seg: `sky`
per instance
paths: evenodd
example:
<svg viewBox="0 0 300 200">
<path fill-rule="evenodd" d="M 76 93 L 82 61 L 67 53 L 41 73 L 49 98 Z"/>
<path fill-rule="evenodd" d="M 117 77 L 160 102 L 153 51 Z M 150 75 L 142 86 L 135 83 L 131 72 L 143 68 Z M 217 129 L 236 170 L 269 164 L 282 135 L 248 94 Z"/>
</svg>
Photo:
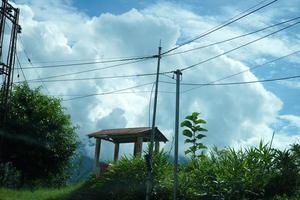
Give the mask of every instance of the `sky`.
<svg viewBox="0 0 300 200">
<path fill-rule="evenodd" d="M 89 155 L 93 155 L 94 141 L 87 138 L 87 134 L 101 129 L 149 126 L 149 106 L 152 84 L 155 76 L 121 78 L 117 79 L 100 79 L 60 81 L 66 79 L 91 78 L 148 73 L 154 73 L 156 69 L 157 59 L 150 59 L 140 62 L 100 69 L 117 63 L 107 63 L 52 67 L 47 66 L 73 63 L 101 61 L 129 57 L 156 55 L 160 41 L 163 52 L 186 42 L 221 24 L 251 7 L 255 9 L 258 2 L 262 5 L 272 2 L 271 0 L 260 1 L 256 0 L 243 1 L 193 0 L 148 1 L 126 0 L 97 1 L 93 0 L 52 0 L 47 1 L 35 0 L 15 0 L 13 4 L 20 9 L 20 24 L 23 30 L 19 36 L 17 53 L 26 78 L 32 87 L 41 86 L 43 94 L 57 96 L 63 99 L 63 105 L 71 116 L 74 123 L 79 125 L 78 133 Z M 180 100 L 180 121 L 193 112 L 201 112 L 201 118 L 206 119 L 207 137 L 202 141 L 209 146 L 240 148 L 258 145 L 260 141 L 269 142 L 275 130 L 273 146 L 282 149 L 287 148 L 291 143 L 299 142 L 300 118 L 300 107 L 298 101 L 300 94 L 300 79 L 291 79 L 282 81 L 228 86 L 206 86 L 187 91 L 195 86 L 182 85 Z M 252 81 L 300 75 L 299 60 L 300 52 L 274 62 L 270 61 L 300 50 L 300 25 L 297 24 L 291 27 L 232 52 L 183 71 L 181 83 L 207 83 L 235 73 L 245 72 L 217 83 Z M 209 35 L 182 46 L 173 52 L 180 52 L 248 33 L 281 22 L 297 17 L 300 6 L 300 0 L 278 0 L 268 6 Z M 294 21 L 234 40 L 205 48 L 165 57 L 161 61 L 161 71 L 170 71 L 187 67 L 220 54 L 299 21 Z M 162 146 L 169 152 L 173 140 L 175 115 L 175 84 L 159 83 L 159 89 L 157 115 L 157 125 L 170 141 Z M 113 159 L 113 145 L 105 142 L 102 147 L 101 159 Z M 119 94 L 94 95 L 136 86 L 145 85 Z M 132 154 L 133 144 L 120 145 L 121 154 Z M 179 137 L 179 150 L 182 155 L 187 146 L 184 142 L 184 136 Z M 90 72 L 45 79 L 46 77 L 82 71 L 91 70 Z M 161 81 L 174 82 L 171 75 L 159 77 Z M 15 73 L 20 75 L 15 81 L 25 81 L 19 68 Z M 85 98 L 71 99 L 78 96 L 91 95 Z M 44 80 L 32 82 L 33 78 Z M 27 57 L 31 59 L 32 65 L 27 61 Z M 29 68 L 34 66 L 44 68 Z"/>
</svg>

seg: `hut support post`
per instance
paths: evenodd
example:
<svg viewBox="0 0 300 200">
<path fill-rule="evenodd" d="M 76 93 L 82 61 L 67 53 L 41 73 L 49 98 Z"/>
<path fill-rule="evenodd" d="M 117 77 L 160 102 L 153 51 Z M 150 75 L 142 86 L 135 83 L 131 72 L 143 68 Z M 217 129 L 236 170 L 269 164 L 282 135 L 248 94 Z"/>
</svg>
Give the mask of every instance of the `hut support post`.
<svg viewBox="0 0 300 200">
<path fill-rule="evenodd" d="M 114 161 L 115 163 L 118 159 L 119 155 L 119 143 L 115 143 L 114 154 Z"/>
<path fill-rule="evenodd" d="M 155 152 L 158 153 L 159 151 L 160 145 L 159 141 L 156 141 L 155 144 Z"/>
<path fill-rule="evenodd" d="M 94 167 L 94 174 L 95 172 L 96 176 L 99 176 L 100 172 L 100 168 L 99 164 L 100 156 L 101 143 L 101 139 L 100 138 L 96 138 L 95 152 Z"/>
<path fill-rule="evenodd" d="M 134 150 L 134 156 L 136 157 L 140 157 L 142 153 L 142 149 L 143 137 L 138 137 L 136 143 L 135 141 Z"/>
</svg>

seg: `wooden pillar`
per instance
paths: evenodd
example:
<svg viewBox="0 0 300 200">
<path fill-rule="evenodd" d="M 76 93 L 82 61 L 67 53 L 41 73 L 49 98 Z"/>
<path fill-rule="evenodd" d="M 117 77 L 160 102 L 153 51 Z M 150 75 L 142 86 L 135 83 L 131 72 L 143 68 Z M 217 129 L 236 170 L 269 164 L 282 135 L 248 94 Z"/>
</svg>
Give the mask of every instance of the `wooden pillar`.
<svg viewBox="0 0 300 200">
<path fill-rule="evenodd" d="M 135 141 L 134 150 L 134 156 L 139 157 L 140 157 L 142 153 L 142 149 L 143 139 L 142 137 L 138 137 L 136 143 Z"/>
<path fill-rule="evenodd" d="M 119 154 L 119 143 L 115 143 L 114 154 L 114 161 L 116 162 L 118 160 Z"/>
<path fill-rule="evenodd" d="M 101 143 L 101 139 L 99 138 L 95 138 L 96 140 L 95 151 L 94 166 L 94 172 L 96 175 L 96 177 L 98 177 L 100 173 L 100 168 L 99 164 L 100 156 Z"/>
<path fill-rule="evenodd" d="M 159 151 L 160 145 L 159 141 L 155 141 L 155 152 L 158 153 Z"/>
<path fill-rule="evenodd" d="M 137 154 L 137 142 L 138 141 L 134 142 L 134 150 L 133 154 L 136 158 Z"/>
</svg>

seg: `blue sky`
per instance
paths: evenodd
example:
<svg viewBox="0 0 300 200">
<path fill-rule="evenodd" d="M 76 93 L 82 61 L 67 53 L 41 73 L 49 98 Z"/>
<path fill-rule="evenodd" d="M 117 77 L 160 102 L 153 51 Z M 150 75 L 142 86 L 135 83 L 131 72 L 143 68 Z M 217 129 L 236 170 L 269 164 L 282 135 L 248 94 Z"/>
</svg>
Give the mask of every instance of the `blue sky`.
<svg viewBox="0 0 300 200">
<path fill-rule="evenodd" d="M 256 0 L 246 1 L 193 0 L 177 1 L 135 1 L 131 0 L 101 1 L 58 0 L 54 1 L 15 0 L 21 10 L 22 40 L 17 53 L 26 67 L 26 57 L 23 52 L 24 48 L 35 65 L 46 61 L 51 64 L 69 60 L 84 60 L 91 61 L 118 57 L 155 54 L 160 39 L 164 51 L 193 38 L 261 1 Z M 237 86 L 204 87 L 181 95 L 181 104 L 180 119 L 194 111 L 202 112 L 202 117 L 208 121 L 208 136 L 204 142 L 209 145 L 240 147 L 258 144 L 260 140 L 269 141 L 274 130 L 278 132 L 274 141 L 275 146 L 281 148 L 299 140 L 300 120 L 300 108 L 298 103 L 300 95 L 300 83 L 299 79 L 268 83 Z M 74 123 L 80 125 L 79 134 L 89 149 L 86 134 L 100 129 L 142 126 L 148 126 L 149 93 L 129 93 L 122 94 L 95 96 L 72 101 L 63 101 L 63 104 L 71 115 Z M 241 49 L 184 72 L 182 82 L 208 82 L 235 73 L 288 54 L 294 51 L 300 50 L 300 24 Z M 297 16 L 300 6 L 299 0 L 279 1 L 206 37 L 184 46 L 178 50 L 186 50 L 253 31 Z M 153 77 L 105 80 L 76 81 L 68 82 L 45 82 L 42 86 L 44 93 L 49 95 L 92 94 L 120 89 L 153 81 Z M 173 70 L 191 65 L 255 39 L 278 29 L 274 28 L 254 35 L 211 47 L 162 59 L 162 71 Z M 229 79 L 223 82 L 246 81 L 300 75 L 299 54 L 290 57 Z M 159 93 L 157 124 L 171 141 L 174 132 L 174 94 Z M 152 60 L 123 67 L 70 76 L 65 78 L 80 78 L 155 72 L 156 61 Z M 90 69 L 104 66 L 99 64 L 50 69 L 28 69 L 24 71 L 28 80 L 78 71 L 78 69 Z M 175 91 L 174 85 L 160 84 L 160 91 Z M 105 143 L 104 155 L 109 154 L 113 147 Z M 131 152 L 132 147 L 126 146 L 120 148 L 123 153 Z M 147 86 L 133 91 L 150 91 L 152 86 Z M 38 83 L 30 83 L 33 88 L 42 84 Z M 182 153 L 185 146 L 181 137 Z M 173 81 L 166 77 L 160 77 L 166 81 Z M 165 148 L 170 148 L 170 144 L 166 144 Z M 265 5 L 272 0 L 265 0 Z M 183 86 L 183 90 L 191 87 Z"/>
</svg>

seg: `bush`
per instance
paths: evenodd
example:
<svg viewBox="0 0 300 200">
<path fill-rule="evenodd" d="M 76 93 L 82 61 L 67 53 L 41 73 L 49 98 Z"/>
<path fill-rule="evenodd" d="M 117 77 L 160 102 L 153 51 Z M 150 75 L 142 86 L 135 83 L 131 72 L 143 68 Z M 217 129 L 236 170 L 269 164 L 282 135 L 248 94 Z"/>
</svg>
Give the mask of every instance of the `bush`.
<svg viewBox="0 0 300 200">
<path fill-rule="evenodd" d="M 208 155 L 193 159 L 180 166 L 178 174 L 179 178 L 178 199 L 193 200 L 236 200 L 279 199 L 287 200 L 289 196 L 294 195 L 299 187 L 299 155 L 295 149 L 283 151 L 272 149 L 267 145 L 261 144 L 257 147 L 248 148 L 243 150 L 238 150 L 227 148 L 220 150 L 213 148 Z M 145 160 L 141 158 L 134 158 L 123 157 L 121 160 L 111 166 L 109 170 L 105 172 L 97 179 L 90 181 L 82 192 L 80 198 L 90 199 L 144 199 L 146 190 L 145 185 L 147 172 L 146 167 Z M 167 200 L 172 199 L 173 181 L 173 165 L 168 161 L 168 157 L 164 152 L 154 155 L 154 191 L 151 199 Z M 299 194 L 290 198 L 296 200 Z M 91 198 L 85 194 L 92 194 L 95 195 Z"/>
<path fill-rule="evenodd" d="M 110 166 L 107 171 L 103 172 L 102 173 L 99 178 L 93 178 L 89 181 L 69 199 L 87 199 L 91 200 L 95 199 L 120 199 L 124 200 L 139 199 L 144 199 L 146 194 L 146 188 L 147 168 L 144 158 L 128 157 L 125 156 L 115 163 Z M 173 170 L 172 165 L 168 162 L 168 157 L 165 152 L 161 151 L 153 156 L 153 180 L 154 186 L 152 199 L 170 199 L 172 192 L 172 174 Z"/>
<path fill-rule="evenodd" d="M 14 86 L 10 100 L 10 110 L 7 121 L 4 127 L 0 129 L 2 138 L 1 149 L 1 162 L 11 162 L 21 173 L 21 179 L 22 185 L 31 185 L 37 182 L 43 182 L 48 185 L 54 178 L 56 183 L 61 183 L 65 182 L 60 178 L 65 177 L 65 172 L 68 167 L 70 159 L 76 150 L 77 144 L 76 127 L 72 125 L 70 116 L 66 114 L 64 109 L 61 104 L 61 100 L 53 97 L 49 97 L 42 94 L 39 88 L 33 90 L 26 84 Z"/>
<path fill-rule="evenodd" d="M 214 148 L 210 153 L 210 155 L 199 159 L 193 160 L 186 164 L 182 169 L 180 176 L 181 177 L 180 190 L 181 198 L 192 199 L 229 199 L 233 200 L 237 199 L 258 199 L 271 198 L 277 195 L 293 195 L 297 190 L 299 183 L 299 168 L 296 163 L 296 156 L 290 150 L 282 151 L 271 149 L 268 146 L 261 143 L 258 148 L 250 148 L 243 150 L 236 150 L 228 148 L 221 150 Z"/>
<path fill-rule="evenodd" d="M 14 189 L 19 187 L 20 185 L 20 172 L 14 167 L 13 167 L 12 163 L 8 162 L 9 163 L 0 163 L 0 186 L 3 187 L 10 188 Z"/>
</svg>

